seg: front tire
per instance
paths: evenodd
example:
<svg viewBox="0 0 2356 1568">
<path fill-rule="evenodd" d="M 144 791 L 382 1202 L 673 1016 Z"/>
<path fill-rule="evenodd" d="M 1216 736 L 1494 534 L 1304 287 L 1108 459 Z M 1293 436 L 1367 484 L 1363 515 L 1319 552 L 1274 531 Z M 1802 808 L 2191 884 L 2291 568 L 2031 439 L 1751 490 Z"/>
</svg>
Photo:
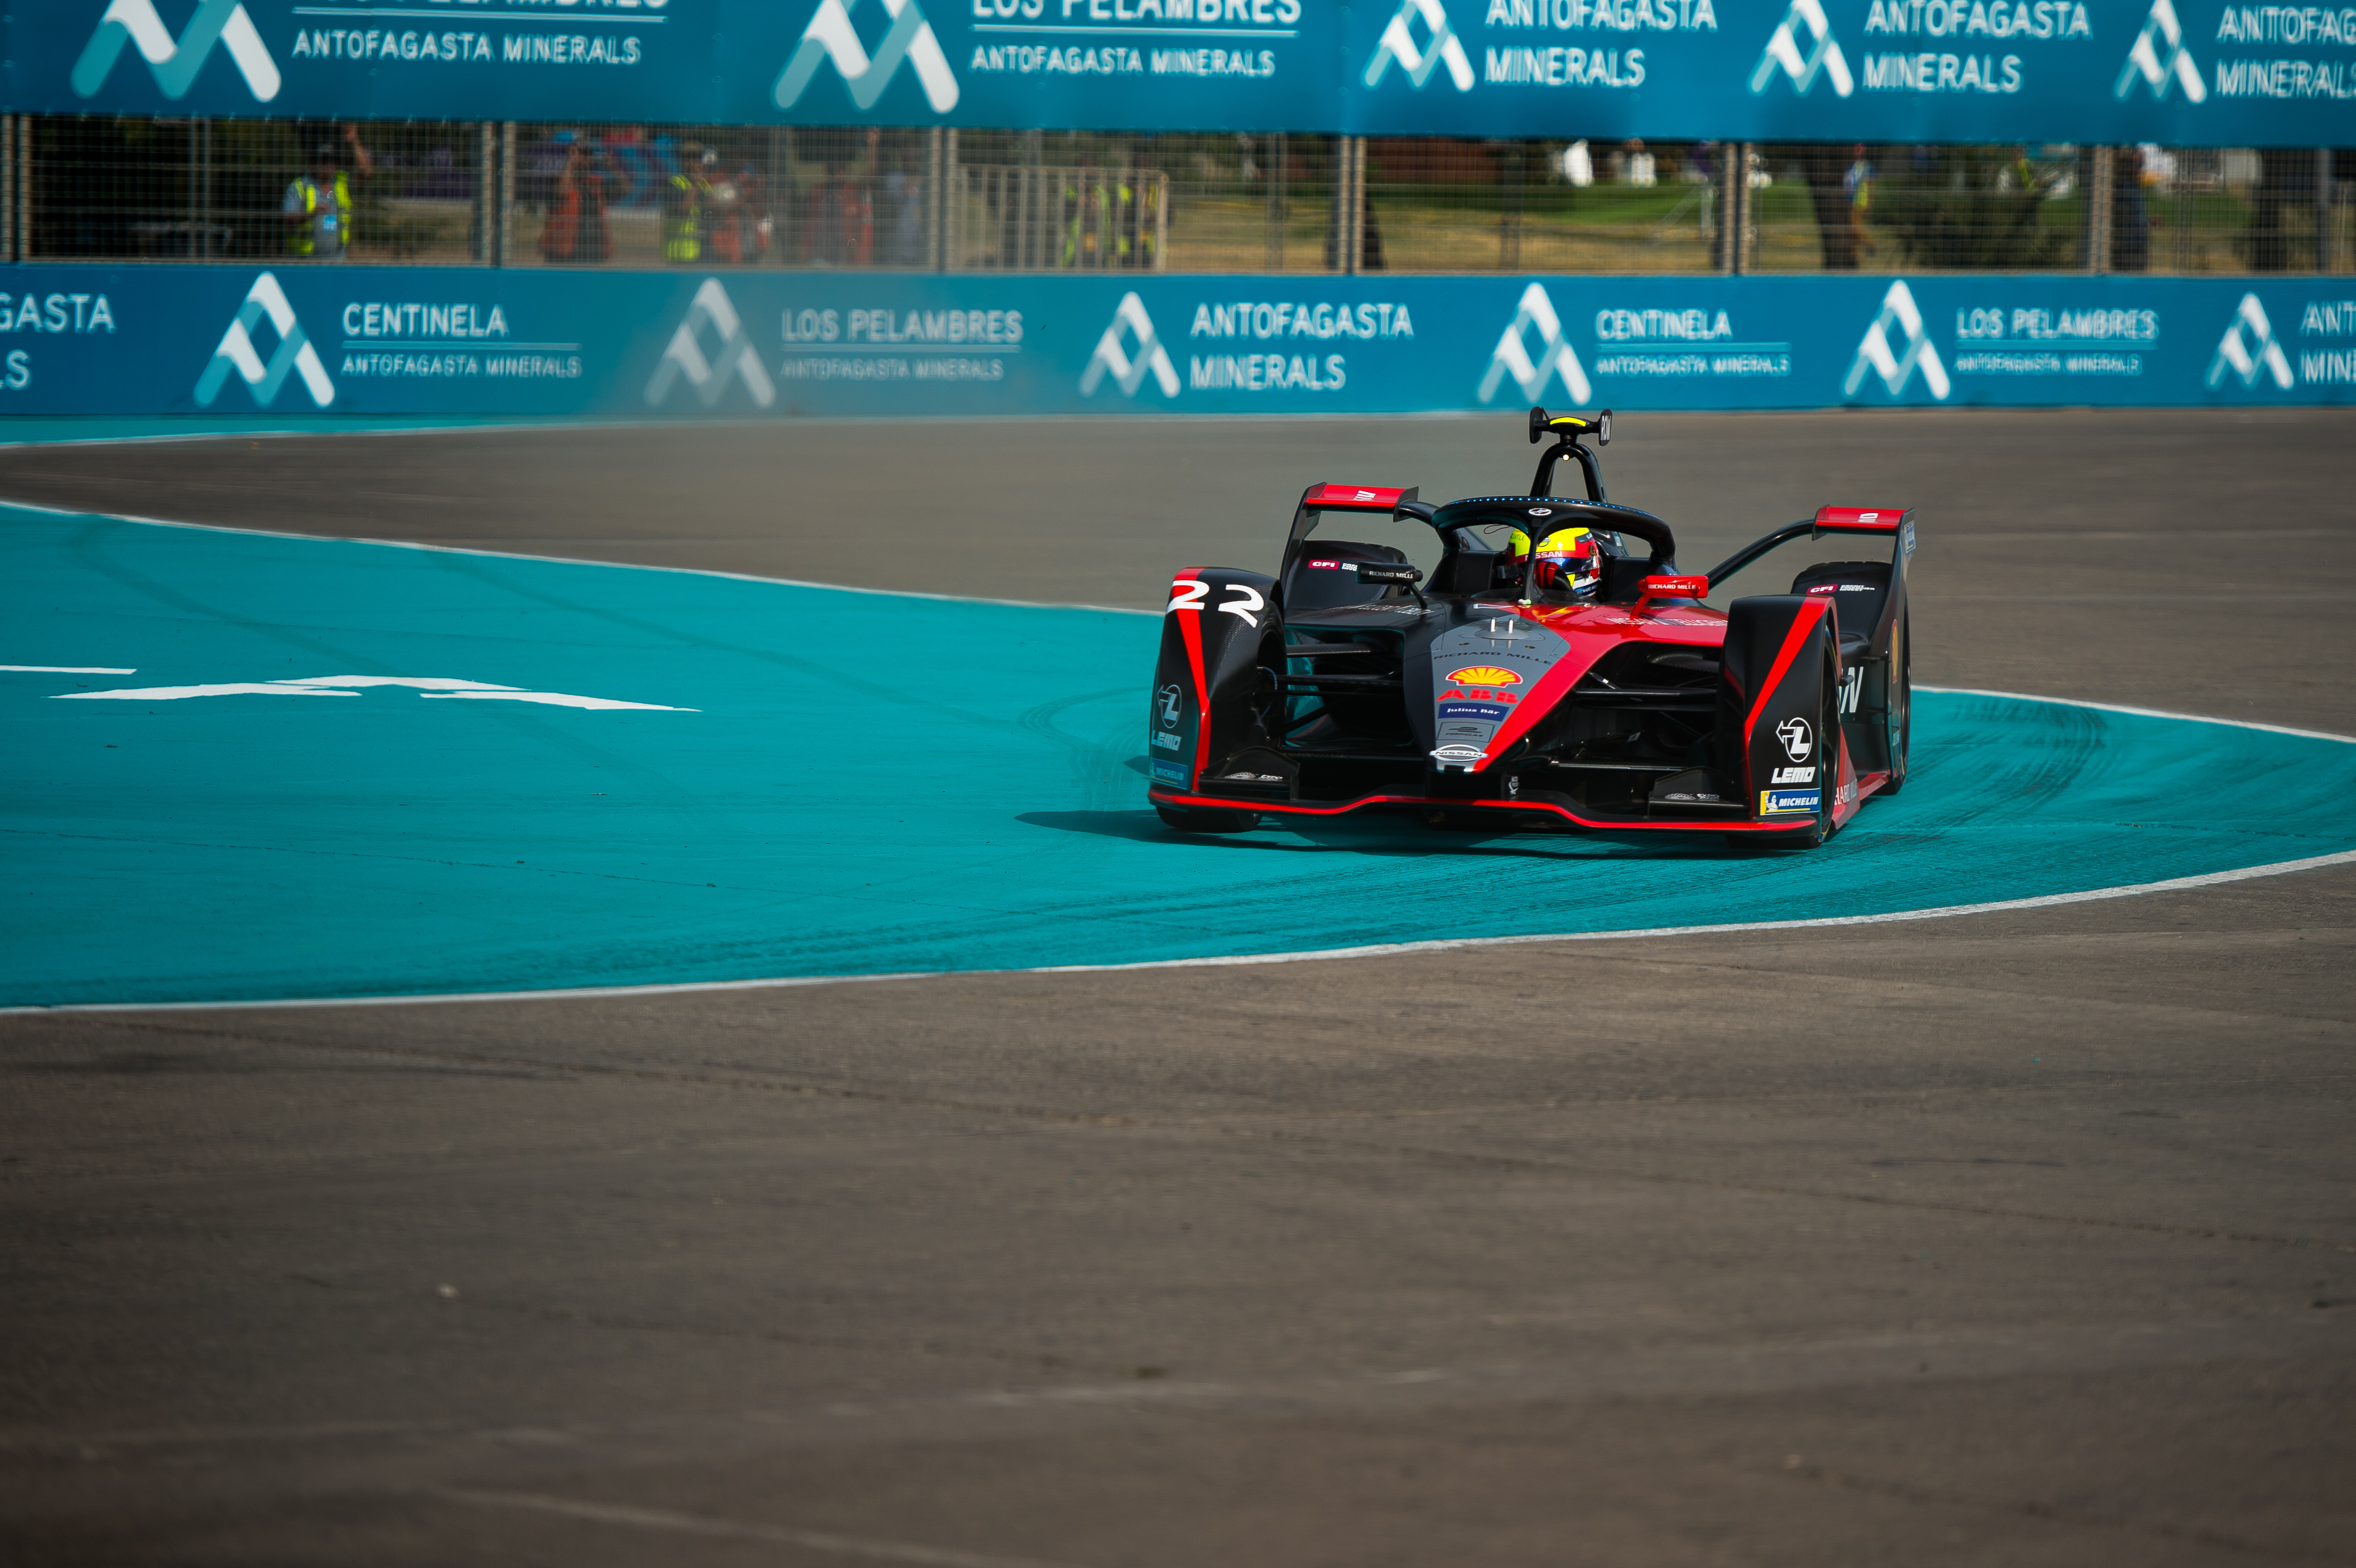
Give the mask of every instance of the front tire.
<svg viewBox="0 0 2356 1568">
<path fill-rule="evenodd" d="M 1222 834 L 1249 831 L 1258 827 L 1258 814 L 1244 811 L 1179 807 L 1155 802 L 1155 809 L 1165 826 L 1177 832 L 1192 834 Z"/>
<path fill-rule="evenodd" d="M 1835 664 L 1828 656 L 1820 678 L 1817 713 L 1819 805 L 1815 823 L 1807 829 L 1778 837 L 1773 842 L 1779 848 L 1813 849 L 1820 847 L 1837 832 L 1834 816 L 1840 752 L 1840 683 Z"/>
</svg>

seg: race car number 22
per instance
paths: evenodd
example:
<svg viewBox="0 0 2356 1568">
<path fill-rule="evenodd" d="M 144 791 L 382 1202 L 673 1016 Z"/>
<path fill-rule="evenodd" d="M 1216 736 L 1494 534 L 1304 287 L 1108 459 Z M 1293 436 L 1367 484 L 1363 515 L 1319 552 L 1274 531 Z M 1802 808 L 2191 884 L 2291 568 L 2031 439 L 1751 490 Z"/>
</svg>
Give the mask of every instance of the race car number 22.
<svg viewBox="0 0 2356 1568">
<path fill-rule="evenodd" d="M 1243 584 L 1226 584 L 1226 592 L 1235 596 L 1216 606 L 1220 612 L 1237 615 L 1256 629 L 1258 624 L 1256 613 L 1265 606 L 1265 599 L 1254 590 Z M 1179 580 L 1173 582 L 1173 596 L 1164 611 L 1189 611 L 1200 613 L 1213 583 L 1194 580 Z"/>
</svg>

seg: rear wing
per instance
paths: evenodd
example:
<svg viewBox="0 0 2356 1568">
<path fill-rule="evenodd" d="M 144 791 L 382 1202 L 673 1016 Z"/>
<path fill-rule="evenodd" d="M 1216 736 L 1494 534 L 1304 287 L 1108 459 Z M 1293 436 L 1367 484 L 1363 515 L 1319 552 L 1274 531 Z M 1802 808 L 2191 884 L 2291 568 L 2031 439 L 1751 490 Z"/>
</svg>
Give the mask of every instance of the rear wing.
<svg viewBox="0 0 2356 1568">
<path fill-rule="evenodd" d="M 1861 507 L 1827 506 L 1820 508 L 1811 519 L 1788 524 L 1740 550 L 1706 574 L 1710 583 L 1719 584 L 1783 544 L 1805 537 L 1811 539 L 1829 536 L 1869 537 L 1890 540 L 1892 549 L 1890 592 L 1885 596 L 1879 622 L 1873 629 L 1868 656 L 1887 654 L 1892 627 L 1906 601 L 1907 563 L 1916 546 L 1913 507 Z"/>
<path fill-rule="evenodd" d="M 1311 485 L 1304 491 L 1290 525 L 1277 576 L 1280 582 L 1287 581 L 1302 543 L 1323 511 L 1335 510 L 1393 515 L 1404 505 L 1414 505 L 1420 490 L 1417 485 L 1401 488 L 1323 483 Z"/>
<path fill-rule="evenodd" d="M 1786 525 L 1740 550 L 1705 574 L 1714 583 L 1719 583 L 1783 544 L 1803 537 L 1814 539 L 1830 535 L 1859 535 L 1889 539 L 1893 541 L 1893 570 L 1902 570 L 1903 559 L 1914 550 L 1913 507 L 1870 508 L 1824 507 L 1810 519 Z"/>
</svg>

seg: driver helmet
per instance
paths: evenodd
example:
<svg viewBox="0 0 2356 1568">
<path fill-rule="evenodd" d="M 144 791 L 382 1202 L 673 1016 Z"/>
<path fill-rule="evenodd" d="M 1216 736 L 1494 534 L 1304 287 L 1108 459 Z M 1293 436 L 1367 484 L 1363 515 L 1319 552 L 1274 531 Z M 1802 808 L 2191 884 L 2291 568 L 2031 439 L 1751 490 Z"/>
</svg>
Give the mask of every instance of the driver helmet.
<svg viewBox="0 0 2356 1568">
<path fill-rule="evenodd" d="M 1559 603 L 1593 600 L 1599 591 L 1601 556 L 1592 533 L 1583 526 L 1559 529 L 1541 539 L 1530 578 L 1532 597 Z M 1529 549 L 1528 536 L 1517 529 L 1512 536 L 1511 550 L 1517 564 Z"/>
</svg>

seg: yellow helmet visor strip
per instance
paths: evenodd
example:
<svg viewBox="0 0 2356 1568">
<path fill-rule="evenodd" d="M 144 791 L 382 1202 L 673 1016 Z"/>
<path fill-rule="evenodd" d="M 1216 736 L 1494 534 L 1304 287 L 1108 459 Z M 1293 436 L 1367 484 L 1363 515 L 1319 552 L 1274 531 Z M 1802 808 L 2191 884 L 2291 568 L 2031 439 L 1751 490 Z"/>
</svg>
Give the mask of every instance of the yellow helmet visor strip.
<svg viewBox="0 0 2356 1568">
<path fill-rule="evenodd" d="M 1539 559 L 1585 558 L 1593 555 L 1593 546 L 1589 529 L 1583 527 L 1574 527 L 1562 529 L 1546 537 L 1539 545 Z M 1511 535 L 1510 552 L 1515 560 L 1529 552 L 1529 538 L 1524 531 L 1515 528 Z"/>
</svg>

